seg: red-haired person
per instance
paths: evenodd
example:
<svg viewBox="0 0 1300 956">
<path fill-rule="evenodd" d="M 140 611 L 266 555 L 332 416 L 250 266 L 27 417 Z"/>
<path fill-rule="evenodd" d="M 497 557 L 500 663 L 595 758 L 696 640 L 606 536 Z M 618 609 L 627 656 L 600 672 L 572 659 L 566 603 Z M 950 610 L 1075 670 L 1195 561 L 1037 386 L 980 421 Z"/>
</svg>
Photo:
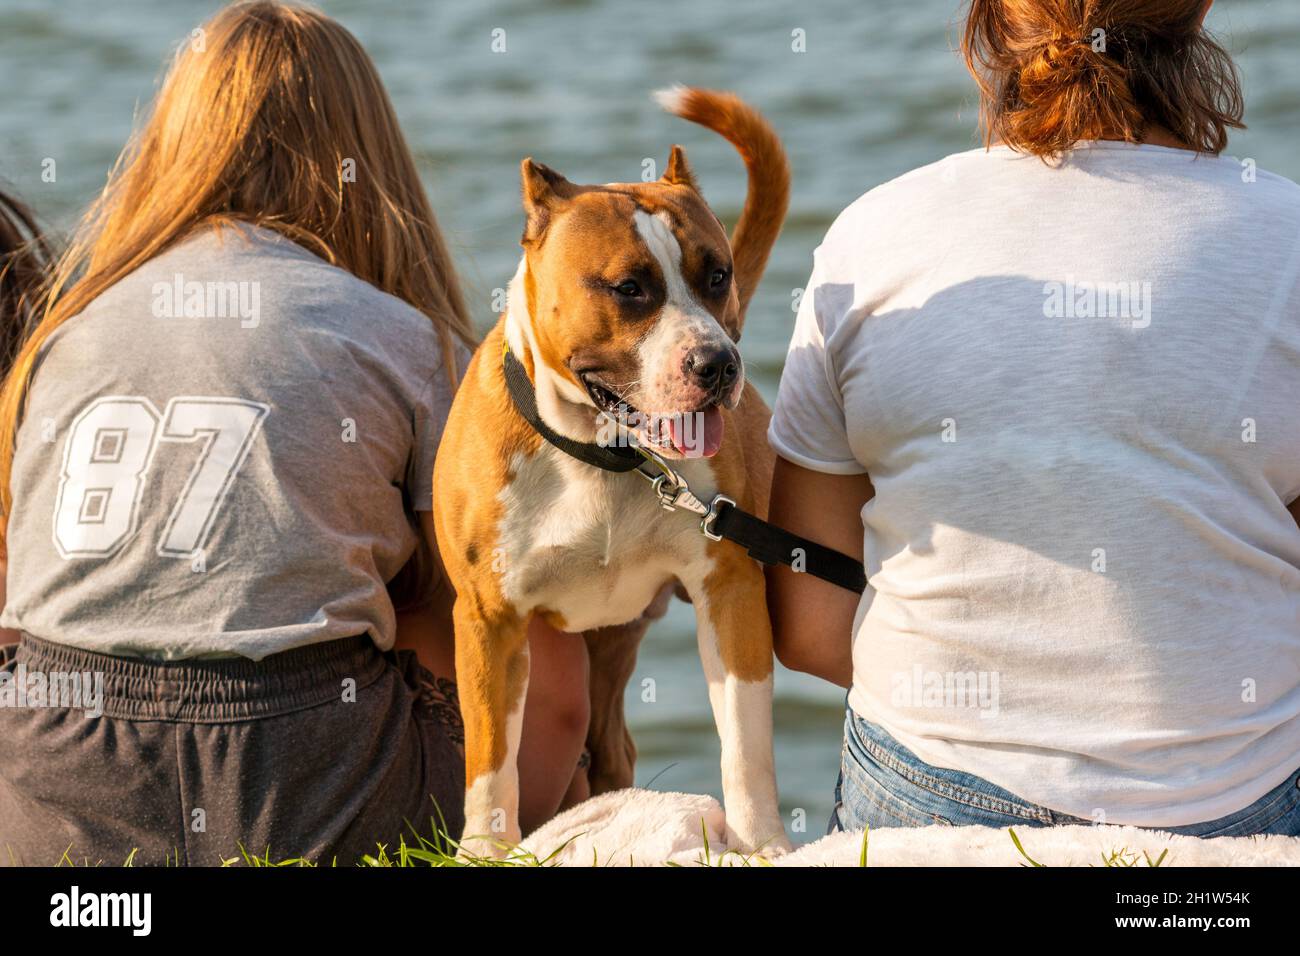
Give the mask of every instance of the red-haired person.
<svg viewBox="0 0 1300 956">
<path fill-rule="evenodd" d="M 871 190 L 840 215 L 815 253 L 769 434 L 779 458 L 770 508 L 774 522 L 864 558 L 869 584 L 862 598 L 779 568 L 769 578 L 777 654 L 784 663 L 848 688 L 844 750 L 831 828 L 1112 822 L 1198 835 L 1300 834 L 1300 269 L 1300 187 L 1225 153 L 1229 129 L 1242 126 L 1243 103 L 1233 63 L 1202 27 L 1209 0 L 972 0 L 962 48 L 981 91 L 986 147 L 954 155 Z"/>
</svg>

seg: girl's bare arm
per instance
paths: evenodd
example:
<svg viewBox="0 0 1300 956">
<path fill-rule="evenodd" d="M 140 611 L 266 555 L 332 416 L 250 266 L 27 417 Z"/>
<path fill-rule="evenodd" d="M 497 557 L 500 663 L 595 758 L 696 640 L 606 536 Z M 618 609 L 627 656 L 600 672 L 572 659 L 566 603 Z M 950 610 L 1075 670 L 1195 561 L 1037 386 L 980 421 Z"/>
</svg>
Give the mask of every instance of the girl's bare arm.
<svg viewBox="0 0 1300 956">
<path fill-rule="evenodd" d="M 851 630 L 860 596 L 810 575 L 779 565 L 767 569 L 767 599 L 773 626 L 775 655 L 789 669 L 806 672 L 847 688 L 852 681 Z M 863 549 L 862 508 L 875 492 L 867 475 L 839 476 L 812 471 L 778 457 L 773 478 L 768 519 L 778 526 L 861 560 Z"/>
</svg>

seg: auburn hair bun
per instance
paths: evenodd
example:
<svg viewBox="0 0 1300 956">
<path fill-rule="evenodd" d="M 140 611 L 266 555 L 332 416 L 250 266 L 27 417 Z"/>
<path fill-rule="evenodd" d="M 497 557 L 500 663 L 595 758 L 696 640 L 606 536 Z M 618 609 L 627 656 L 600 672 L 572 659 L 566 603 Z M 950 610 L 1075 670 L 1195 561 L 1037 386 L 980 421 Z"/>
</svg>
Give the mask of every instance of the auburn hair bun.
<svg viewBox="0 0 1300 956">
<path fill-rule="evenodd" d="M 1056 156 L 1083 141 L 1109 138 L 1141 143 L 1151 126 L 1162 128 L 1194 150 L 1217 154 L 1227 145 L 1227 128 L 1242 128 L 1243 103 L 1237 71 L 1228 55 L 1200 26 L 1206 0 L 970 0 L 962 46 L 963 56 L 981 88 L 981 124 L 987 145 L 997 140 L 1017 150 L 1044 157 Z"/>
</svg>

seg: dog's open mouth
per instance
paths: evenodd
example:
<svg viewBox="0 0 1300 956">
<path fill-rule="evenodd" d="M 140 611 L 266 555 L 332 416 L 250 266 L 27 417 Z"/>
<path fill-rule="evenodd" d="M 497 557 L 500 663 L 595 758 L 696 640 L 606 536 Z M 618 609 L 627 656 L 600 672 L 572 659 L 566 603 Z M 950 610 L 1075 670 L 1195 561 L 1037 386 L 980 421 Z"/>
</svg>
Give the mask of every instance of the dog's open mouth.
<svg viewBox="0 0 1300 956">
<path fill-rule="evenodd" d="M 673 446 L 667 435 L 663 434 L 656 417 L 644 414 L 635 406 L 625 400 L 616 390 L 605 384 L 591 373 L 581 373 L 580 378 L 591 400 L 596 407 L 624 430 L 635 435 L 638 445 L 663 450 L 671 450 Z"/>
<path fill-rule="evenodd" d="M 617 419 L 635 414 L 639 417 L 639 412 L 636 408 L 619 396 L 615 390 L 604 384 L 590 373 L 582 373 L 580 377 L 589 396 L 596 406 Z"/>
<path fill-rule="evenodd" d="M 580 378 L 594 405 L 623 429 L 635 436 L 636 442 L 645 448 L 686 458 L 711 457 L 720 448 L 724 426 L 720 406 L 715 401 L 696 411 L 666 414 L 645 413 L 624 399 L 617 392 L 590 373 L 581 373 Z"/>
</svg>

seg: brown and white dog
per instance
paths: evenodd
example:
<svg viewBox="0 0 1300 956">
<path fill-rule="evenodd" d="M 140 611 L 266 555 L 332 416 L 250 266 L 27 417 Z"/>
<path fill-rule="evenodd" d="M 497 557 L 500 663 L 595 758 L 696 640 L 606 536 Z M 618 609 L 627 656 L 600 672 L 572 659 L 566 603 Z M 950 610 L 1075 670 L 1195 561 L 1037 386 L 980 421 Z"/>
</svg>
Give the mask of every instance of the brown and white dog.
<svg viewBox="0 0 1300 956">
<path fill-rule="evenodd" d="M 722 491 L 748 512 L 765 516 L 773 460 L 764 437 L 769 411 L 745 377 L 737 346 L 744 315 L 781 226 L 788 202 L 789 169 L 780 140 L 761 115 L 731 94 L 679 87 L 658 97 L 668 111 L 717 131 L 736 147 L 748 167 L 748 195 L 731 240 L 702 197 L 681 148 L 674 145 L 663 178 L 648 183 L 577 185 L 530 159 L 523 161 L 524 255 L 509 288 L 507 312 L 479 348 L 455 399 L 438 454 L 434 478 L 436 535 L 455 592 L 456 670 L 465 729 L 467 787 L 463 846 L 468 851 L 501 855 L 501 844 L 519 841 L 517 757 L 528 673 L 527 624 L 535 614 L 562 631 L 583 632 L 636 620 L 666 585 L 684 589 L 697 611 L 698 644 L 718 733 L 729 846 L 780 851 L 789 847 L 778 810 L 772 747 L 772 640 L 761 567 L 738 545 L 703 536 L 698 515 L 665 511 L 641 477 L 604 471 L 569 456 L 541 438 L 515 408 L 502 373 L 505 346 L 527 369 L 541 418 L 554 432 L 585 443 L 608 442 L 611 415 L 623 422 L 614 432 L 649 447 L 671 462 L 703 501 Z M 615 677 L 593 673 L 592 684 L 606 687 L 602 700 L 593 699 L 593 727 L 613 727 L 594 755 L 623 747 L 620 697 L 631 669 L 627 654 L 618 651 Z M 619 720 L 603 721 L 600 709 L 619 707 Z M 593 671 L 605 665 L 591 636 Z"/>
</svg>

